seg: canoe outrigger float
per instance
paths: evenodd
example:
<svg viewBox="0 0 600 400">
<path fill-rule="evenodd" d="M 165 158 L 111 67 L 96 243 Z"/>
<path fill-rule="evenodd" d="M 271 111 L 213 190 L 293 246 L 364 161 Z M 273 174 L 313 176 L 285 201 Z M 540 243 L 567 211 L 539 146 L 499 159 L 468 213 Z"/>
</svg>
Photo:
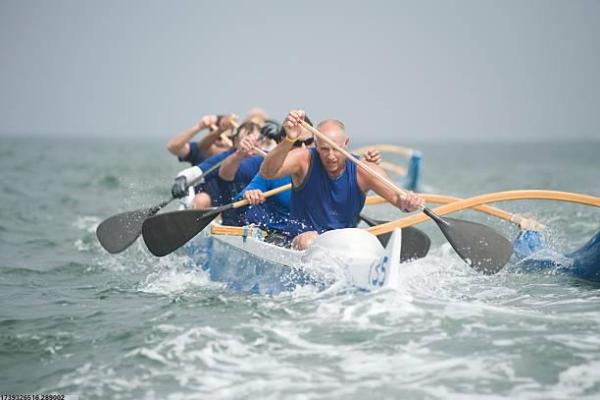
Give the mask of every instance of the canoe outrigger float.
<svg viewBox="0 0 600 400">
<path fill-rule="evenodd" d="M 592 238 L 581 247 L 573 251 L 561 253 L 547 244 L 541 231 L 521 231 L 513 242 L 515 265 L 510 269 L 519 272 L 549 272 L 556 275 L 562 275 L 600 284 L 600 231 L 596 232 Z"/>
</svg>

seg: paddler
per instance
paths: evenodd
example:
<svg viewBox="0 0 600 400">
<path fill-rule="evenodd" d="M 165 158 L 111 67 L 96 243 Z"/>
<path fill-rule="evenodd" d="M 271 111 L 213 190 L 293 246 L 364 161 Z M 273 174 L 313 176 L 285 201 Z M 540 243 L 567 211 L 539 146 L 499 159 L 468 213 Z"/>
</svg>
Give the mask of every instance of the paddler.
<svg viewBox="0 0 600 400">
<path fill-rule="evenodd" d="M 166 146 L 168 151 L 172 154 L 178 157 L 179 161 L 184 162 L 188 162 L 192 165 L 196 165 L 214 155 L 225 151 L 230 147 L 229 144 L 222 140 L 222 135 L 233 128 L 236 117 L 233 113 L 225 116 L 209 115 L 204 116 L 193 126 L 183 131 L 169 140 Z M 206 129 L 211 129 L 216 126 L 218 128 L 213 130 L 198 141 L 192 141 L 195 135 Z"/>
<path fill-rule="evenodd" d="M 238 194 L 237 199 L 243 198 L 249 201 L 250 206 L 246 208 L 245 215 L 245 220 L 246 224 L 252 224 L 268 230 L 272 233 L 284 229 L 288 224 L 290 213 L 290 192 L 286 191 L 278 194 L 268 199 L 264 197 L 263 193 L 267 191 L 287 184 L 291 182 L 290 176 L 274 179 L 267 179 L 257 173 L 246 187 Z M 261 131 L 263 135 L 272 138 L 277 145 L 285 136 L 285 132 L 281 126 L 274 121 L 268 121 Z M 310 146 L 313 142 L 313 138 L 311 137 L 305 140 L 296 142 L 295 147 Z M 305 121 L 312 126 L 312 121 L 305 115 Z M 268 236 L 273 238 L 273 233 Z"/>
<path fill-rule="evenodd" d="M 266 199 L 263 192 L 291 183 L 293 179 L 289 176 L 273 179 L 266 179 L 259 172 L 237 197 L 244 198 L 252 205 L 246 208 L 246 223 L 255 225 L 269 232 L 269 238 L 277 236 L 279 232 L 284 231 L 288 225 L 290 220 L 291 204 L 291 191 L 286 191 Z M 286 137 L 285 130 L 278 124 L 273 123 L 265 125 L 262 130 L 268 130 L 272 132 L 271 135 L 278 144 Z M 366 150 L 363 154 L 364 160 L 370 162 L 377 164 L 381 164 L 381 155 L 377 149 L 374 148 Z M 314 137 L 310 136 L 302 140 L 297 140 L 292 147 L 314 147 Z M 313 125 L 309 118 L 305 115 L 304 119 L 309 125 Z"/>
<path fill-rule="evenodd" d="M 239 127 L 245 134 L 236 147 L 236 150 L 226 157 L 219 169 L 218 175 L 221 182 L 221 196 L 225 198 L 229 202 L 234 201 L 237 193 L 250 183 L 250 182 L 258 172 L 263 159 L 263 154 L 276 144 L 271 138 L 261 133 L 263 132 L 258 124 L 251 121 L 247 121 Z M 222 213 L 222 222 L 225 225 L 236 226 L 241 226 L 245 224 L 245 209 L 232 209 Z"/>
<path fill-rule="evenodd" d="M 201 209 L 225 204 L 231 200 L 231 191 L 230 184 L 222 180 L 219 176 L 218 169 L 205 176 L 205 172 L 235 153 L 237 149 L 248 135 L 257 134 L 258 125 L 252 122 L 245 122 L 239 126 L 235 133 L 231 138 L 233 143 L 233 147 L 217 154 L 192 167 L 180 171 L 176 177 L 172 187 L 172 195 L 176 198 L 183 198 L 188 196 L 188 187 L 192 181 L 196 181 L 202 177 L 202 183 L 195 185 L 194 190 L 194 196 L 185 204 L 189 207 L 197 209 Z"/>
<path fill-rule="evenodd" d="M 417 210 L 424 204 L 424 200 L 419 196 L 409 191 L 406 196 L 401 196 L 358 167 L 330 145 L 317 139 L 315 148 L 294 148 L 294 143 L 307 135 L 301 123 L 305 115 L 304 110 L 293 110 L 288 113 L 283 125 L 287 136 L 268 155 L 263 162 L 260 171 L 262 176 L 269 179 L 291 176 L 293 187 L 291 198 L 291 220 L 285 232 L 288 237 L 293 237 L 292 247 L 299 250 L 306 249 L 319 234 L 330 230 L 357 226 L 359 214 L 363 208 L 367 191 L 372 190 L 403 211 L 408 212 Z M 344 124 L 338 120 L 328 119 L 319 123 L 317 129 L 344 148 L 348 145 L 349 141 Z M 369 163 L 370 167 L 385 177 L 385 171 L 374 163 Z"/>
<path fill-rule="evenodd" d="M 261 128 L 269 121 L 267 113 L 262 108 L 256 107 L 249 110 L 246 118 L 245 121 L 250 121 L 255 123 L 259 125 Z"/>
</svg>

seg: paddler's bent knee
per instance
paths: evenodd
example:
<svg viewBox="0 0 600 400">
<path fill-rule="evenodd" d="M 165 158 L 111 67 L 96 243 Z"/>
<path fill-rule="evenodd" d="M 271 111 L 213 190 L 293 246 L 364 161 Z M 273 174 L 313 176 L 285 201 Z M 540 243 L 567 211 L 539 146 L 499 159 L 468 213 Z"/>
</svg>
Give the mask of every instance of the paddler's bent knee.
<svg viewBox="0 0 600 400">
<path fill-rule="evenodd" d="M 192 204 L 192 208 L 195 209 L 202 209 L 209 208 L 211 205 L 211 196 L 204 192 L 201 192 L 196 194 L 193 200 Z"/>
<path fill-rule="evenodd" d="M 295 237 L 292 242 L 292 248 L 296 250 L 306 250 L 311 244 L 319 235 L 316 231 L 309 231 L 301 234 Z"/>
</svg>

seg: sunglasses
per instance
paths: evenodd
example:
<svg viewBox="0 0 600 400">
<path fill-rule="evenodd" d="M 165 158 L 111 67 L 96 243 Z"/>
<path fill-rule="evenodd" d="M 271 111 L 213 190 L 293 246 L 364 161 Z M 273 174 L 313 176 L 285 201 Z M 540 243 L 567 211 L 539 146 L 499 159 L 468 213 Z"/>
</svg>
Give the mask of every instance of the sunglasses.
<svg viewBox="0 0 600 400">
<path fill-rule="evenodd" d="M 296 147 L 300 147 L 303 145 L 307 146 L 307 147 L 314 143 L 314 137 L 310 137 L 308 138 L 300 141 L 300 140 L 295 142 L 293 146 Z"/>
</svg>

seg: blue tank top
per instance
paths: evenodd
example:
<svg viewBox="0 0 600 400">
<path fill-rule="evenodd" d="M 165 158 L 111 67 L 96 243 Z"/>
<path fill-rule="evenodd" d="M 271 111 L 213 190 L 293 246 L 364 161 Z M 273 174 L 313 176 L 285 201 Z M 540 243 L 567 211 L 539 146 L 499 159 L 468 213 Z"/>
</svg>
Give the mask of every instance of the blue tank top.
<svg viewBox="0 0 600 400">
<path fill-rule="evenodd" d="M 330 177 L 323 166 L 316 148 L 310 148 L 310 155 L 311 159 L 308 172 L 303 182 L 297 187 L 293 188 L 291 200 L 291 223 L 287 234 L 294 236 L 300 233 L 313 230 L 320 233 L 335 229 L 356 227 L 358 220 L 358 216 L 364 205 L 366 197 L 358 185 L 356 164 L 346 159 L 344 172 L 339 176 L 335 178 Z"/>
<path fill-rule="evenodd" d="M 195 186 L 196 193 L 201 192 L 205 192 L 210 194 L 212 206 L 219 206 L 225 204 L 227 204 L 229 199 L 222 195 L 223 187 L 226 187 L 226 182 L 221 179 L 218 174 L 218 169 L 214 169 L 211 173 L 204 175 L 204 182 Z M 234 152 L 236 149 L 230 149 L 212 156 L 197 165 L 204 173 L 212 167 L 223 160 Z"/>
<path fill-rule="evenodd" d="M 235 152 L 235 149 L 229 149 L 227 150 L 212 156 L 197 164 L 197 165 L 203 172 L 203 173 Z M 218 169 L 212 172 L 208 175 L 205 175 L 204 178 L 206 179 L 210 177 L 218 176 Z"/>
<path fill-rule="evenodd" d="M 201 153 L 199 147 L 198 142 L 188 142 L 189 148 L 189 153 L 184 157 L 178 157 L 179 162 L 188 162 L 193 165 L 196 165 L 202 162 L 206 159 Z"/>
<path fill-rule="evenodd" d="M 241 162 L 233 180 L 234 181 L 226 181 L 221 178 L 219 178 L 221 189 L 221 194 L 227 203 L 235 201 L 237 194 L 245 187 L 249 184 L 252 179 L 259 171 L 263 158 L 262 156 L 256 155 L 246 159 Z M 245 206 L 240 208 L 227 210 L 222 213 L 222 221 L 223 225 L 238 226 L 243 226 L 245 223 L 245 214 L 246 210 Z"/>
</svg>

